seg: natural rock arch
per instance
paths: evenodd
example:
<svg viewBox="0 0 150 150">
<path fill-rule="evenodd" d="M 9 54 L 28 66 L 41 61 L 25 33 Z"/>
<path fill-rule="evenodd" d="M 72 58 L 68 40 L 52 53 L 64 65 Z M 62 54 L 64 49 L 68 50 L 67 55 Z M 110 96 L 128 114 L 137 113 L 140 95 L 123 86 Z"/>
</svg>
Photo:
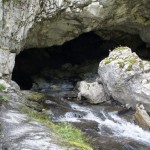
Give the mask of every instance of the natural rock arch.
<svg viewBox="0 0 150 150">
<path fill-rule="evenodd" d="M 70 41 L 66 42 L 60 46 L 55 46 L 39 48 L 35 47 L 36 48 L 26 49 L 18 55 L 16 57 L 15 65 L 14 70 L 12 75 L 12 79 L 20 85 L 21 89 L 31 89 L 37 78 L 41 78 L 49 80 L 54 80 L 54 76 L 56 79 L 61 80 L 72 78 L 80 78 L 80 80 L 83 80 L 81 72 L 86 75 L 87 71 L 92 73 L 91 74 L 97 73 L 98 67 L 99 62 L 103 59 L 108 56 L 109 52 L 115 48 L 121 45 L 123 46 L 127 46 L 131 47 L 133 51 L 137 51 L 138 48 L 143 46 L 143 51 L 139 54 L 143 57 L 145 52 L 144 47 L 145 43 L 141 41 L 140 37 L 129 34 L 118 34 L 118 37 L 110 40 L 105 40 L 93 32 L 89 32 L 83 34 L 76 38 Z M 90 63 L 92 65 L 92 69 L 91 67 Z M 64 73 L 66 75 L 63 77 Z M 63 74 L 59 75 L 56 74 Z"/>
</svg>

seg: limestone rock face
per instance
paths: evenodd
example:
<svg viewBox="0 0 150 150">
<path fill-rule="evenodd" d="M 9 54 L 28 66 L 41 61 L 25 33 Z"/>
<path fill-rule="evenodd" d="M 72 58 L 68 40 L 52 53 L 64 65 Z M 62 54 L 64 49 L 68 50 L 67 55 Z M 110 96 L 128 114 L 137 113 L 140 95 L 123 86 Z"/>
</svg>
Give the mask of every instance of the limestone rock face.
<svg viewBox="0 0 150 150">
<path fill-rule="evenodd" d="M 126 47 L 120 47 L 113 50 L 115 51 L 110 52 L 109 57 L 100 62 L 98 72 L 103 83 L 104 88 L 108 95 L 114 99 L 124 104 L 128 104 L 133 107 L 135 107 L 137 103 L 142 103 L 147 111 L 150 111 L 150 62 L 146 61 L 142 61 L 135 53 L 132 53 L 130 48 Z"/>
<path fill-rule="evenodd" d="M 45 47 L 55 45 L 60 45 L 66 41 L 70 40 L 85 32 L 88 32 L 94 30 L 98 34 L 104 38 L 108 39 L 113 37 L 115 37 L 108 33 L 112 31 L 117 32 L 125 32 L 139 35 L 145 43 L 150 43 L 150 9 L 149 0 L 133 0 L 132 2 L 128 1 L 108 0 L 25 0 L 10 0 L 4 1 L 0 0 L 0 47 L 2 48 L 6 47 L 10 51 L 18 53 L 25 48 L 40 47 Z M 104 33 L 102 32 L 107 30 L 107 34 Z"/>
<path fill-rule="evenodd" d="M 1 75 L 0 76 L 6 75 L 4 76 L 11 74 L 13 70 L 15 62 L 15 58 L 16 54 L 14 53 L 10 53 L 7 49 L 5 50 L 0 49 L 0 73 Z"/>
<path fill-rule="evenodd" d="M 83 97 L 86 98 L 89 103 L 96 104 L 106 101 L 105 93 L 102 85 L 97 82 L 89 83 L 88 83 L 85 81 L 81 81 L 79 85 L 78 91 L 79 89 L 78 97 L 80 100 L 82 96 Z"/>
</svg>

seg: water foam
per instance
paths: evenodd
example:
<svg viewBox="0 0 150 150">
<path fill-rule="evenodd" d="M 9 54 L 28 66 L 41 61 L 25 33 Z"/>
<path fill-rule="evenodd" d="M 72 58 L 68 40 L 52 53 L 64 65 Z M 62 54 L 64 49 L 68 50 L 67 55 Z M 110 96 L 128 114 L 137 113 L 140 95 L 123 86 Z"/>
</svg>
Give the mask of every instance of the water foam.
<svg viewBox="0 0 150 150">
<path fill-rule="evenodd" d="M 113 134 L 109 136 L 124 138 L 127 139 L 131 139 L 147 145 L 150 145 L 150 132 L 144 130 L 137 125 L 133 124 L 135 123 L 128 122 L 128 121 L 124 119 L 119 117 L 116 112 L 107 113 L 106 111 L 102 110 L 100 110 L 100 112 L 103 116 L 103 119 L 99 117 L 94 113 L 92 111 L 90 108 L 82 107 L 76 104 L 72 103 L 70 103 L 70 106 L 75 110 L 82 111 L 86 112 L 87 115 L 83 116 L 83 119 L 94 121 L 98 122 L 100 131 L 99 134 L 102 134 L 102 127 L 106 127 L 110 129 L 112 133 Z M 67 114 L 63 117 L 61 117 L 62 121 L 66 121 L 73 122 L 79 121 L 79 119 L 74 117 L 71 113 L 65 113 Z"/>
</svg>

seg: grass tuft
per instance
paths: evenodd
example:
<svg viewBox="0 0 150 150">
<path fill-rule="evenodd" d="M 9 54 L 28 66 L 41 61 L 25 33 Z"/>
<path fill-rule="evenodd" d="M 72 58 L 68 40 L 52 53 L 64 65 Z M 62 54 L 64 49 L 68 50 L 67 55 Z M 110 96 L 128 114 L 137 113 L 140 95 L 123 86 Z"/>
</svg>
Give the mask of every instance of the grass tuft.
<svg viewBox="0 0 150 150">
<path fill-rule="evenodd" d="M 45 98 L 44 94 L 36 92 L 33 92 L 30 94 L 29 95 L 27 98 L 28 100 L 33 101 L 40 101 Z"/>
<path fill-rule="evenodd" d="M 6 86 L 4 84 L 0 83 L 0 91 L 2 91 L 6 89 Z"/>
<path fill-rule="evenodd" d="M 22 106 L 21 109 L 32 119 L 34 119 L 39 122 L 43 124 L 54 131 L 62 140 L 63 141 L 69 143 L 71 145 L 78 147 L 82 150 L 92 150 L 92 149 L 89 144 L 86 143 L 85 140 L 86 139 L 83 134 L 82 131 L 76 128 L 72 125 L 68 123 L 54 123 L 52 122 L 50 117 L 46 115 L 44 111 L 42 112 L 38 112 L 29 108 L 26 106 Z"/>
<path fill-rule="evenodd" d="M 8 97 L 4 95 L 0 95 L 0 101 L 3 102 L 7 102 L 8 101 Z"/>
</svg>

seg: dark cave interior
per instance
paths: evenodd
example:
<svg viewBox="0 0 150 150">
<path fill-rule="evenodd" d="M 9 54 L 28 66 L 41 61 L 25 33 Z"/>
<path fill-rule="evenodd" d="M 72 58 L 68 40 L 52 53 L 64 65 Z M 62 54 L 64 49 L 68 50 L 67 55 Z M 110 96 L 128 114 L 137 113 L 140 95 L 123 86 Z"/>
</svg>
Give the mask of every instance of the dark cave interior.
<svg viewBox="0 0 150 150">
<path fill-rule="evenodd" d="M 149 59 L 149 50 L 146 49 L 146 47 L 145 43 L 140 40 L 137 36 L 127 35 L 126 34 L 122 36 L 123 37 L 118 39 L 112 40 L 105 40 L 103 39 L 93 32 L 88 32 L 90 33 L 85 33 L 81 35 L 75 39 L 72 40 L 67 42 L 60 46 L 55 46 L 43 48 L 36 48 L 26 49 L 18 55 L 17 54 L 15 65 L 12 76 L 12 80 L 13 80 L 18 83 L 18 84 L 22 90 L 27 90 L 31 89 L 33 82 L 33 81 L 32 77 L 37 74 L 40 73 L 43 68 L 59 69 L 63 64 L 69 63 L 73 65 L 77 64 L 78 65 L 79 65 L 85 61 L 90 60 L 95 60 L 99 62 L 103 59 L 108 56 L 109 52 L 109 50 L 113 50 L 115 47 L 122 46 L 128 46 L 134 51 L 142 58 L 147 59 Z M 137 45 L 136 42 L 133 42 L 133 38 L 134 38 L 138 39 L 135 41 L 139 41 Z"/>
</svg>

